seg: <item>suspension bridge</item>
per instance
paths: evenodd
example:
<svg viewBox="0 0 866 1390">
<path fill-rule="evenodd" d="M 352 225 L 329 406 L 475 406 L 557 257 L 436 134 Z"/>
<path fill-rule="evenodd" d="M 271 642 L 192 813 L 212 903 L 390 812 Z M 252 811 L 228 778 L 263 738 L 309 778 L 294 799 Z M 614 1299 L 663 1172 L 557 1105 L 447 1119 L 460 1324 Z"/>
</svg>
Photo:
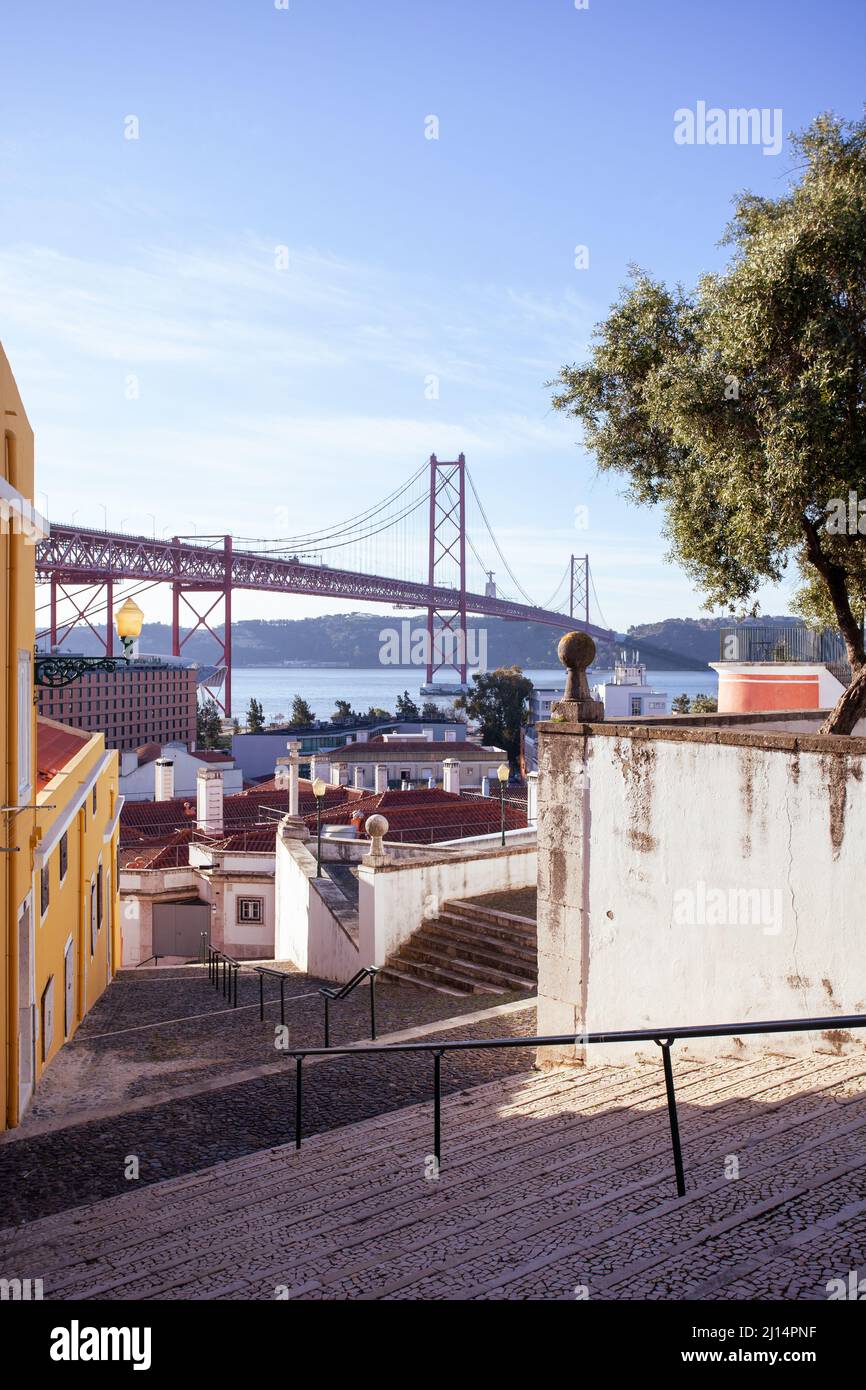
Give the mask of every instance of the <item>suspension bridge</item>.
<svg viewBox="0 0 866 1390">
<path fill-rule="evenodd" d="M 443 669 L 450 669 L 466 684 L 466 621 L 468 613 L 582 630 L 597 638 L 612 639 L 615 633 L 590 621 L 591 595 L 598 606 L 587 557 L 571 556 L 556 591 L 544 605 L 536 605 L 515 577 L 490 524 L 462 453 L 455 461 L 440 461 L 434 454 L 407 482 L 372 507 L 340 524 L 280 539 L 232 536 L 176 536 L 161 539 L 55 523 L 37 549 L 37 579 L 48 588 L 46 625 L 37 633 L 37 641 L 59 648 L 81 624 L 93 631 L 109 656 L 115 654 L 112 615 L 116 601 L 167 583 L 172 589 L 172 653 L 178 657 L 194 632 L 204 630 L 214 642 L 216 668 L 224 675 L 211 691 L 226 715 L 231 715 L 232 597 L 234 590 L 253 590 L 393 605 L 427 611 L 427 684 Z M 505 589 L 493 576 L 505 573 Z"/>
</svg>

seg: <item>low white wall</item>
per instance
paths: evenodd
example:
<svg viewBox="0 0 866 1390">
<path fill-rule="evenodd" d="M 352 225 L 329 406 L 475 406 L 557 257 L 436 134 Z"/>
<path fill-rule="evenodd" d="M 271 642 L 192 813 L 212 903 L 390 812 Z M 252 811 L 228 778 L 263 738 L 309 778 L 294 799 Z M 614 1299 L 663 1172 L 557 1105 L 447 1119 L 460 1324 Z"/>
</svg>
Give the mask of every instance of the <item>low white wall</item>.
<svg viewBox="0 0 866 1390">
<path fill-rule="evenodd" d="M 351 911 L 339 890 L 326 879 L 316 879 L 316 859 L 301 840 L 280 835 L 277 840 L 275 893 L 276 901 L 275 959 L 290 961 L 303 971 L 328 979 L 343 982 L 351 978 L 360 966 L 357 915 Z M 355 857 L 341 854 L 340 858 Z"/>
<path fill-rule="evenodd" d="M 563 1033 L 826 1016 L 866 1012 L 866 949 L 863 944 L 862 870 L 866 853 L 866 740 L 718 729 L 672 729 L 549 724 L 542 729 L 539 831 L 539 1032 Z M 815 1045 L 827 1050 L 866 1046 L 866 1035 L 829 1029 L 819 1038 L 804 1034 L 676 1046 L 683 1053 L 731 1052 L 741 1046 L 789 1051 Z M 624 1048 L 587 1047 L 587 1062 L 598 1063 L 629 1055 Z"/>
<path fill-rule="evenodd" d="M 504 848 L 487 846 L 431 859 L 426 857 L 405 861 L 389 858 L 384 866 L 359 865 L 359 921 L 361 964 L 381 966 L 392 953 L 428 919 L 435 917 L 444 901 L 535 885 L 537 869 L 537 852 L 534 842 Z"/>
</svg>

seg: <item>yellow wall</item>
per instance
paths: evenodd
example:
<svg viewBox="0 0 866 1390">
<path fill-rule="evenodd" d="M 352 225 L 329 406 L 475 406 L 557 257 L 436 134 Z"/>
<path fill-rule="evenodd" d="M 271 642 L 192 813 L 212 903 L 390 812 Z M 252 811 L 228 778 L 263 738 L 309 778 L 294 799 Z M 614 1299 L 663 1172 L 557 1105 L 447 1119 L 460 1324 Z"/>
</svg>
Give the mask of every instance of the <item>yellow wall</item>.
<svg viewBox="0 0 866 1390">
<path fill-rule="evenodd" d="M 119 927 L 116 866 L 117 754 L 105 752 L 103 735 L 95 734 L 75 757 L 41 792 L 37 788 L 36 724 L 32 677 L 32 655 L 35 637 L 35 540 L 40 525 L 33 510 L 34 482 L 33 435 L 5 354 L 0 346 L 0 414 L 4 426 L 0 479 L 0 805 L 14 809 L 0 811 L 0 1046 L 0 1129 L 18 1122 L 21 1105 L 26 1103 L 28 1062 L 19 1045 L 19 1033 L 29 1040 L 33 1085 L 64 1039 L 64 945 L 71 934 L 76 944 L 75 1001 L 69 1035 L 108 982 L 108 931 L 114 934 L 113 970 L 119 961 Z M 76 811 L 68 832 L 69 867 L 62 886 L 59 879 L 59 845 L 46 855 L 58 826 L 91 781 L 96 780 L 97 810 L 93 814 L 91 789 L 86 806 Z M 110 871 L 110 892 L 103 890 L 103 920 L 92 959 L 90 952 L 90 883 L 101 856 L 104 872 Z M 41 1005 L 46 984 L 54 977 L 54 1037 L 44 1062 Z M 44 916 L 40 913 L 42 860 L 48 858 L 50 902 Z M 19 688 L 19 671 L 26 677 L 30 658 L 29 685 Z M 28 912 L 33 929 L 25 932 Z"/>
</svg>

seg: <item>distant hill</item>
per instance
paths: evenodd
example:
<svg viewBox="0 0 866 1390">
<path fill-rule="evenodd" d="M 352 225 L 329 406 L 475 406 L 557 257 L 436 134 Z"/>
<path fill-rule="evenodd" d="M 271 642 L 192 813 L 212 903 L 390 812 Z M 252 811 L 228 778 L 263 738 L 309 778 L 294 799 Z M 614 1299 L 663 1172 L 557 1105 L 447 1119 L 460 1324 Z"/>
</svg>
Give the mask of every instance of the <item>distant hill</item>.
<svg viewBox="0 0 866 1390">
<path fill-rule="evenodd" d="M 392 615 L 358 612 L 292 620 L 244 620 L 233 624 L 233 656 L 236 667 L 302 664 L 374 668 L 380 667 L 380 652 L 386 631 L 401 632 L 401 625 L 408 622 L 410 634 L 424 629 L 424 615 L 396 613 Z M 719 658 L 719 628 L 734 621 L 728 617 L 689 619 L 673 618 L 632 627 L 613 642 L 598 642 L 597 667 L 610 667 L 621 647 L 636 648 L 651 670 L 706 670 L 708 662 Z M 561 633 L 544 625 L 495 619 L 471 618 L 468 625 L 473 634 L 487 631 L 487 667 L 516 664 L 526 669 L 560 669 L 555 650 Z M 145 623 L 140 645 L 141 654 L 165 653 L 171 650 L 171 631 L 167 624 Z M 206 634 L 197 631 L 183 648 L 188 658 L 208 663 L 213 657 L 213 646 Z M 92 654 L 100 650 L 95 636 L 84 628 L 69 641 L 66 648 Z M 767 618 L 766 623 L 794 623 L 796 618 Z"/>
</svg>

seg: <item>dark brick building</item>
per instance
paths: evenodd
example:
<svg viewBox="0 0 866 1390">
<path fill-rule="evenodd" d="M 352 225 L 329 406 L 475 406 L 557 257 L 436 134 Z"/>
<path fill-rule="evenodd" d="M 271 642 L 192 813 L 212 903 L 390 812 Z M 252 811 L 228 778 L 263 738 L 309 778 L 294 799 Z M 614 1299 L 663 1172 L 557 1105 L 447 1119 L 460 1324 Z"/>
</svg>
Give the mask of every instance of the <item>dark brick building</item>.
<svg viewBox="0 0 866 1390">
<path fill-rule="evenodd" d="M 113 672 L 95 671 L 62 688 L 38 687 L 38 711 L 40 715 L 83 730 L 104 732 L 107 747 L 125 751 L 150 743 L 182 742 L 191 747 L 195 742 L 198 667 L 178 657 L 140 657 Z"/>
</svg>

